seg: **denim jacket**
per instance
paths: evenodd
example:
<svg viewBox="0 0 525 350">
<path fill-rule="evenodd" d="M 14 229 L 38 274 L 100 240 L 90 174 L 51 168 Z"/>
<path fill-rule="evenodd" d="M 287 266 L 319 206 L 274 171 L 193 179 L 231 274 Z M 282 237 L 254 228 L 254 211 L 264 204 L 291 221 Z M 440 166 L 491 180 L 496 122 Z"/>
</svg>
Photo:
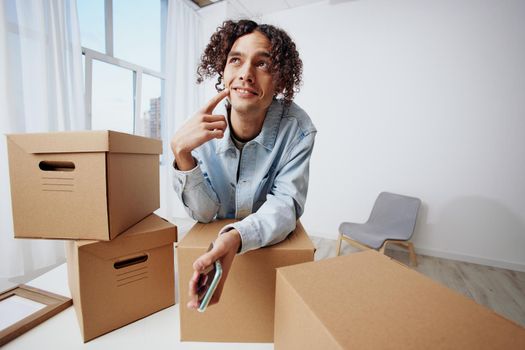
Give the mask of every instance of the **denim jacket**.
<svg viewBox="0 0 525 350">
<path fill-rule="evenodd" d="M 303 213 L 307 195 L 309 175 L 309 163 L 313 148 L 316 129 L 306 112 L 293 103 L 286 109 L 281 101 L 274 99 L 267 112 L 261 132 L 253 139 L 245 144 L 241 153 L 235 146 L 230 135 L 230 129 L 227 127 L 223 138 L 209 141 L 194 150 L 192 154 L 198 165 L 189 171 L 174 170 L 173 186 L 189 215 L 195 220 L 206 223 L 214 219 L 234 218 L 242 220 L 224 227 L 219 233 L 235 228 L 241 235 L 241 253 L 280 242 L 295 229 L 296 221 Z"/>
</svg>

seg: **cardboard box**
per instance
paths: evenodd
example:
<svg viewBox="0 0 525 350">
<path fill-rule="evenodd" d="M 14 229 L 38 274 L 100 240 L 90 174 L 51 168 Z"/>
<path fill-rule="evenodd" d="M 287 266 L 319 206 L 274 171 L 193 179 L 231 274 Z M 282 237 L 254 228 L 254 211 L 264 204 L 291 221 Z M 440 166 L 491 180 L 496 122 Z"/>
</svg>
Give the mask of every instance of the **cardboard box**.
<svg viewBox="0 0 525 350">
<path fill-rule="evenodd" d="M 275 325 L 275 349 L 413 349 L 525 349 L 525 329 L 482 306 L 387 257 L 374 251 L 368 251 L 316 262 L 277 269 Z"/>
<path fill-rule="evenodd" d="M 69 132 L 7 135 L 14 228 L 16 238 L 94 239 L 99 240 L 108 240 L 112 239 L 159 208 L 160 204 L 159 175 L 159 155 L 162 151 L 162 141 L 110 131 L 88 131 L 86 132 Z"/>
<path fill-rule="evenodd" d="M 302 225 L 298 221 L 296 230 L 281 243 L 249 252 L 236 256 L 223 289 L 219 303 L 211 306 L 203 313 L 188 309 L 186 305 L 188 301 L 188 283 L 193 272 L 192 265 L 196 258 L 205 253 L 210 243 L 217 238 L 217 234 L 222 227 L 231 221 L 224 220 L 206 224 L 196 224 L 177 246 L 177 256 L 179 277 L 180 325 L 181 341 L 233 342 L 273 342 L 273 333 L 275 282 L 275 268 L 314 260 L 314 246 L 303 229 Z"/>
<path fill-rule="evenodd" d="M 177 236 L 176 227 L 158 216 L 152 214 L 110 242 L 96 241 L 67 241 L 68 282 L 82 335 L 85 342 L 165 308 L 175 304 L 174 277 L 174 246 Z"/>
</svg>

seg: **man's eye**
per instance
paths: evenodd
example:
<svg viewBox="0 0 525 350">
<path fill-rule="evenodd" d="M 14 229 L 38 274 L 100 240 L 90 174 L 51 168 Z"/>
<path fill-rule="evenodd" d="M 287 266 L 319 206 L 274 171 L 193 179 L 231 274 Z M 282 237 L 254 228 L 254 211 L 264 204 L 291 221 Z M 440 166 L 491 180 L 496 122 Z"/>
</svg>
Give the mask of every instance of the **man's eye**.
<svg viewBox="0 0 525 350">
<path fill-rule="evenodd" d="M 233 58 L 230 58 L 229 63 L 238 63 L 240 61 L 239 58 L 235 57 L 231 57 Z"/>
<path fill-rule="evenodd" d="M 263 69 L 268 69 L 269 67 L 269 66 L 268 62 L 262 61 L 258 63 L 257 66 Z"/>
</svg>

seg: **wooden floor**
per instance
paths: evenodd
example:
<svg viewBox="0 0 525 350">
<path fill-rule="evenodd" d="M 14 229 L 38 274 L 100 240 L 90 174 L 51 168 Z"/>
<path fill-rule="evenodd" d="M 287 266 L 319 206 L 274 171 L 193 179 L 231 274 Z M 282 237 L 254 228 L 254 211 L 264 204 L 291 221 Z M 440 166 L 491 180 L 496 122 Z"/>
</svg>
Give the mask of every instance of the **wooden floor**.
<svg viewBox="0 0 525 350">
<path fill-rule="evenodd" d="M 525 327 L 525 272 L 520 272 L 463 262 L 432 257 L 418 254 L 418 265 L 415 270 L 485 306 Z M 327 239 L 315 237 L 311 237 L 317 249 L 314 259 L 319 260 L 335 256 L 336 240 Z M 385 254 L 407 265 L 409 264 L 408 253 L 398 250 L 391 250 L 387 249 Z M 344 242 L 342 248 L 342 256 L 360 251 Z"/>
</svg>

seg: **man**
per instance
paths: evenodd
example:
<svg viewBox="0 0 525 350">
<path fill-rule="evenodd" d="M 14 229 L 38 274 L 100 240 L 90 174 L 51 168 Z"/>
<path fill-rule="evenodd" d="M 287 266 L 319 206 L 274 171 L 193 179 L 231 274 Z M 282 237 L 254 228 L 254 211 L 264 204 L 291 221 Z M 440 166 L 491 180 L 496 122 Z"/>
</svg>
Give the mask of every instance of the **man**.
<svg viewBox="0 0 525 350">
<path fill-rule="evenodd" d="M 223 268 L 223 277 L 215 293 L 219 295 L 235 255 L 282 241 L 295 227 L 296 221 L 303 213 L 308 188 L 309 166 L 316 130 L 307 114 L 291 101 L 301 81 L 302 63 L 294 43 L 284 31 L 269 25 L 260 25 L 248 19 L 236 22 L 227 21 L 213 34 L 204 52 L 198 69 L 199 83 L 206 77 L 218 76 L 216 87 L 219 93 L 177 131 L 170 144 L 175 158 L 174 187 L 190 216 L 201 222 L 208 222 L 216 218 L 235 218 L 241 220 L 221 229 L 212 250 L 198 258 L 193 265 L 195 271 L 190 282 L 190 297 L 189 308 L 197 308 L 201 296 L 197 286 L 200 273 L 220 258 Z M 213 114 L 213 110 L 226 97 L 227 116 Z"/>
</svg>

